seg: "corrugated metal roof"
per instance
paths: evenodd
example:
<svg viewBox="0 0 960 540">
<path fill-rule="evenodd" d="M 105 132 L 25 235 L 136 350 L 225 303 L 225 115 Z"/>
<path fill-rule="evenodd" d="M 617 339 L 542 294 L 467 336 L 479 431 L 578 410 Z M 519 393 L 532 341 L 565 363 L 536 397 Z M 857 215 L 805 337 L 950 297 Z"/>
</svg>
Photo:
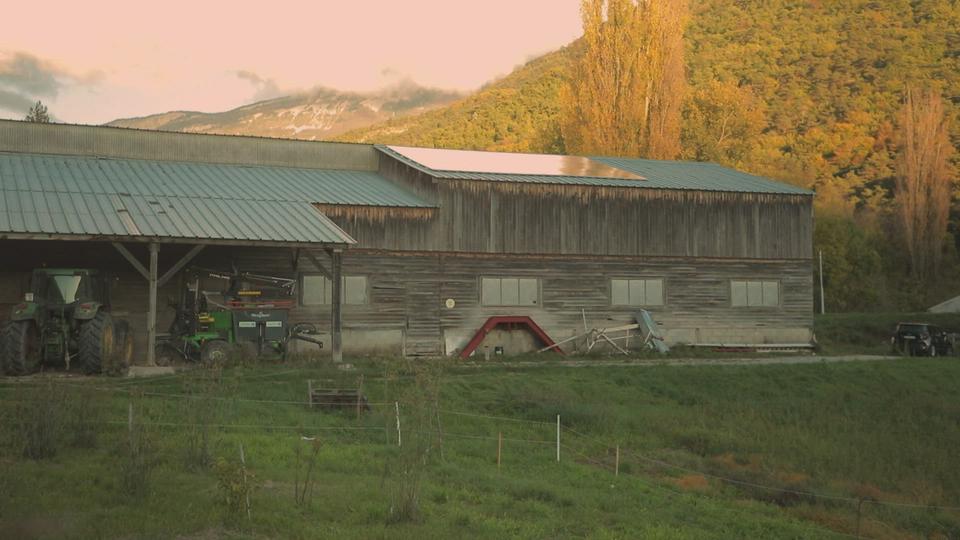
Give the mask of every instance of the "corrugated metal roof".
<svg viewBox="0 0 960 540">
<path fill-rule="evenodd" d="M 642 176 L 644 180 L 574 176 L 488 173 L 469 171 L 439 171 L 431 169 L 386 146 L 377 145 L 381 152 L 432 176 L 443 179 L 522 183 L 561 184 L 587 186 L 710 191 L 812 195 L 812 191 L 741 172 L 711 163 L 599 157 L 590 157 L 594 160 Z"/>
<path fill-rule="evenodd" d="M 56 234 L 90 236 L 148 237 L 263 242 L 355 243 L 353 239 L 314 207 L 311 203 L 399 207 L 433 207 L 413 194 L 375 174 L 362 171 L 341 171 L 131 160 L 25 154 L 0 154 L 0 234 Z"/>
<path fill-rule="evenodd" d="M 794 194 L 813 195 L 812 191 L 792 185 L 745 173 L 716 164 L 704 162 L 665 161 L 628 158 L 595 157 L 594 159 L 618 168 L 638 174 L 648 179 L 644 187 L 667 189 L 763 193 Z"/>
<path fill-rule="evenodd" d="M 161 238 L 261 242 L 310 243 L 355 243 L 351 237 L 308 203 L 279 201 L 253 201 L 234 199 L 214 199 L 183 197 L 163 197 L 132 195 L 83 194 L 42 191 L 21 191 L 0 189 L 0 234 L 24 234 Z"/>
<path fill-rule="evenodd" d="M 110 159 L 91 157 L 9 153 L 0 153 L 0 178 L 5 189 L 75 193 L 129 193 L 134 195 L 322 203 L 329 204 L 413 207 L 429 207 L 433 206 L 412 193 L 372 172 L 349 170 L 330 170 L 123 159 Z"/>
</svg>

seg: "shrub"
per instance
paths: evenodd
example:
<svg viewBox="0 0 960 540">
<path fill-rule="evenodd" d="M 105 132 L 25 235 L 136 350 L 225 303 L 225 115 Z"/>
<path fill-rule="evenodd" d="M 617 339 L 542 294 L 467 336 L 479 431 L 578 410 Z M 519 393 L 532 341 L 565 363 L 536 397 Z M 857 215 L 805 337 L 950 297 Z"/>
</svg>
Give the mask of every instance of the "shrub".
<svg viewBox="0 0 960 540">
<path fill-rule="evenodd" d="M 232 461 L 222 457 L 217 460 L 214 467 L 220 493 L 220 498 L 225 510 L 225 517 L 228 521 L 233 520 L 245 514 L 250 518 L 250 496 L 255 488 L 255 477 L 242 462 Z"/>
</svg>

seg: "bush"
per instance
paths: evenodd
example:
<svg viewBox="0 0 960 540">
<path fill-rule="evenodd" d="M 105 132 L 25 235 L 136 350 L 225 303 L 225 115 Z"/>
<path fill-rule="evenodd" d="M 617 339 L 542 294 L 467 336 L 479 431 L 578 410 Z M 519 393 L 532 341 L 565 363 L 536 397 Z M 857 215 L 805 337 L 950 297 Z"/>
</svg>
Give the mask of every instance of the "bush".
<svg viewBox="0 0 960 540">
<path fill-rule="evenodd" d="M 220 498 L 226 512 L 225 518 L 229 521 L 233 520 L 245 514 L 250 518 L 250 509 L 249 505 L 250 497 L 255 488 L 254 475 L 248 471 L 243 463 L 229 460 L 221 457 L 217 461 L 214 468 L 217 477 L 220 494 Z"/>
</svg>

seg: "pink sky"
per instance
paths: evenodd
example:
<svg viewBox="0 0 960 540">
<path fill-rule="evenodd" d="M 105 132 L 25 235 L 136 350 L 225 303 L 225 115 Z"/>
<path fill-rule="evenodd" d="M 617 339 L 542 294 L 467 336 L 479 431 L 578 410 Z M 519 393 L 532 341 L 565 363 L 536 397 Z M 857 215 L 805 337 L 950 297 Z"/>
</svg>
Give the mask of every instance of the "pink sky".
<svg viewBox="0 0 960 540">
<path fill-rule="evenodd" d="M 168 1 L 95 0 L 82 2 L 11 2 L 4 6 L 0 35 L 0 118 L 20 118 L 26 113 L 18 108 L 22 99 L 42 99 L 60 122 L 100 123 L 117 118 L 181 109 L 207 111 L 227 110 L 262 96 L 275 85 L 282 94 L 319 85 L 348 90 L 374 90 L 406 77 L 426 86 L 469 90 L 508 72 L 528 58 L 563 46 L 580 35 L 579 0 L 487 0 L 313 1 L 275 0 L 270 2 Z M 242 70 L 271 83 L 266 87 L 237 76 Z"/>
</svg>

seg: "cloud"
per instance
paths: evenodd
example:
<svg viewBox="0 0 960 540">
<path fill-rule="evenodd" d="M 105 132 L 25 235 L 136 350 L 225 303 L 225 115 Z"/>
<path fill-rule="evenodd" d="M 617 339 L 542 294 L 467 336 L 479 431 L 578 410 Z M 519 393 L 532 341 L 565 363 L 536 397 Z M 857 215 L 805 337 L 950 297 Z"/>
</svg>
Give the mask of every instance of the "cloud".
<svg viewBox="0 0 960 540">
<path fill-rule="evenodd" d="M 279 87 L 273 79 L 263 78 L 254 72 L 246 70 L 237 70 L 236 74 L 238 78 L 248 81 L 253 85 L 255 90 L 251 101 L 261 101 L 271 99 L 282 96 L 285 94 Z"/>
<path fill-rule="evenodd" d="M 56 99 L 62 89 L 67 86 L 77 84 L 96 84 L 102 77 L 102 73 L 94 72 L 84 75 L 74 74 L 50 62 L 21 51 L 11 52 L 0 51 L 0 109 L 26 113 L 28 108 L 41 98 Z"/>
</svg>

